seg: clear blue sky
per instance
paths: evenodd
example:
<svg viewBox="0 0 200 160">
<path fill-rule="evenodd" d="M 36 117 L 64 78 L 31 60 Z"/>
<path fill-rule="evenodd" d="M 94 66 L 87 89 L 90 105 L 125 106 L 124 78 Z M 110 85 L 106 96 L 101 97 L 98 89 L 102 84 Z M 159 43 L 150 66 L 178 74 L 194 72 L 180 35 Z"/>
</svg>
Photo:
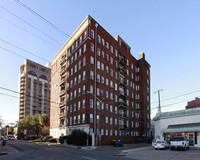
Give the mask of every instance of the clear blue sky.
<svg viewBox="0 0 200 160">
<path fill-rule="evenodd" d="M 200 52 L 200 0 L 121 0 L 103 0 L 99 1 L 89 0 L 61 0 L 57 1 L 53 0 L 20 0 L 25 4 L 68 34 L 71 35 L 84 19 L 89 14 L 114 37 L 119 34 L 131 47 L 132 54 L 138 59 L 140 52 L 145 52 L 147 61 L 151 64 L 151 96 L 152 118 L 158 111 L 154 108 L 158 106 L 158 102 L 157 96 L 154 92 L 160 89 L 164 89 L 161 93 L 161 99 L 162 111 L 168 111 L 184 109 L 188 100 L 191 100 L 200 95 L 200 88 L 199 84 L 200 80 L 199 68 Z M 16 91 L 18 90 L 18 83 L 19 67 L 24 63 L 25 59 L 12 54 L 1 47 L 9 50 L 29 59 L 45 65 L 45 61 L 31 55 L 5 43 L 2 40 L 6 41 L 22 48 L 30 52 L 40 56 L 50 61 L 55 55 L 61 47 L 68 39 L 62 35 L 21 6 L 14 0 L 1 0 L 0 7 L 0 83 L 0 87 L 4 87 Z M 5 122 L 15 122 L 18 118 L 18 99 L 2 95 L 2 93 L 14 96 L 18 96 L 17 94 L 0 89 L 0 114 Z M 43 32 L 61 43 L 56 42 L 20 20 L 16 16 L 21 18 Z M 169 98 L 185 94 L 190 93 L 170 100 Z M 15 16 L 8 12 L 12 12 Z M 181 104 L 177 102 L 183 101 Z M 177 103 L 173 105 L 168 104 Z"/>
</svg>

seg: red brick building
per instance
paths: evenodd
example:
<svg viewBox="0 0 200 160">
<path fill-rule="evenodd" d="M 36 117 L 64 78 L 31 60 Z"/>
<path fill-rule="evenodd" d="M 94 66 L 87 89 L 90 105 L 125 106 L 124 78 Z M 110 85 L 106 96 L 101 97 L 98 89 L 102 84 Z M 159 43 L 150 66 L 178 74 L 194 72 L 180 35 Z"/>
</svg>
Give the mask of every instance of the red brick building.
<svg viewBox="0 0 200 160">
<path fill-rule="evenodd" d="M 73 129 L 81 129 L 91 135 L 99 135 L 95 140 L 99 146 L 100 142 L 103 145 L 110 144 L 112 140 L 122 139 L 125 143 L 131 143 L 142 138 L 150 137 L 149 131 L 150 127 L 150 66 L 145 59 L 145 55 L 142 51 L 139 56 L 139 61 L 131 55 L 130 46 L 119 36 L 113 37 L 89 15 L 86 18 L 76 30 L 56 55 L 52 61 L 51 84 L 51 111 L 50 134 L 55 137 L 58 137 L 62 134 L 66 135 L 70 134 Z"/>
<path fill-rule="evenodd" d="M 186 109 L 196 108 L 200 107 L 200 97 L 196 97 L 195 100 L 189 101 L 187 104 Z"/>
</svg>

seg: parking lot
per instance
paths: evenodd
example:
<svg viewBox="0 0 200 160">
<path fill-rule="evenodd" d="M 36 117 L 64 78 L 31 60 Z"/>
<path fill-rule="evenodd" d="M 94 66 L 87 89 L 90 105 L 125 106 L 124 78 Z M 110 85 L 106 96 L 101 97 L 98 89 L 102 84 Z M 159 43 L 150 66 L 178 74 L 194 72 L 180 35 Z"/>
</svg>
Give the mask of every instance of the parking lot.
<svg viewBox="0 0 200 160">
<path fill-rule="evenodd" d="M 190 149 L 186 151 L 178 150 L 171 151 L 170 149 L 162 150 L 156 150 L 152 147 L 145 147 L 141 148 L 138 148 L 130 150 L 124 150 L 125 157 L 130 158 L 136 160 L 199 160 L 200 158 L 200 149 L 198 149 L 190 148 Z"/>
</svg>

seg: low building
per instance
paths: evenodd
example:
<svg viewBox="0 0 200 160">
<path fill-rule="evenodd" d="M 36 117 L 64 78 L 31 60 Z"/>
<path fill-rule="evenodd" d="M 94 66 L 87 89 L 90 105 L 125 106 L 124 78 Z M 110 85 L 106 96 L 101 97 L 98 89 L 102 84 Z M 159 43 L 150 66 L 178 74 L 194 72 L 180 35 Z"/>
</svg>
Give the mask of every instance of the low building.
<svg viewBox="0 0 200 160">
<path fill-rule="evenodd" d="M 187 104 L 186 109 L 196 108 L 200 108 L 200 97 L 196 97 L 195 100 L 189 101 Z"/>
<path fill-rule="evenodd" d="M 177 111 L 169 112 L 158 113 L 154 118 L 153 120 L 155 121 L 155 138 L 165 139 L 166 140 L 178 135 L 184 136 L 188 138 L 190 142 L 190 146 L 200 147 L 200 108 L 196 108 L 192 109 L 182 110 Z"/>
</svg>

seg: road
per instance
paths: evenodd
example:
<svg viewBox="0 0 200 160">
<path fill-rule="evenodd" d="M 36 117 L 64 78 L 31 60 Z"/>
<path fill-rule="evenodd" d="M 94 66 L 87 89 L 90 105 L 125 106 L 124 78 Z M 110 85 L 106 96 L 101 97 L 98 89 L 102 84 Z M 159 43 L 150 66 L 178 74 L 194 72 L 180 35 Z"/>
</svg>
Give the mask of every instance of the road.
<svg viewBox="0 0 200 160">
<path fill-rule="evenodd" d="M 52 146 L 41 144 L 40 145 L 33 142 L 19 141 L 15 141 L 13 142 L 9 141 L 8 145 L 10 145 L 17 149 L 17 152 L 11 152 L 6 155 L 1 155 L 0 158 L 2 160 L 68 160 L 66 159 L 73 160 L 108 160 L 106 159 L 113 160 L 117 160 L 124 159 L 128 160 L 130 158 L 125 158 L 125 156 L 121 156 L 117 155 L 112 152 L 101 151 L 95 150 L 91 150 L 75 149 L 60 147 L 56 146 Z"/>
<path fill-rule="evenodd" d="M 152 147 L 143 147 L 145 148 L 140 148 L 128 150 L 125 150 L 124 152 L 126 156 L 124 157 L 129 158 L 135 160 L 199 160 L 200 158 L 200 150 L 198 149 L 199 150 L 190 149 L 186 151 L 178 150 L 171 151 L 170 149 L 164 150 L 154 150 L 154 148 Z"/>
</svg>

